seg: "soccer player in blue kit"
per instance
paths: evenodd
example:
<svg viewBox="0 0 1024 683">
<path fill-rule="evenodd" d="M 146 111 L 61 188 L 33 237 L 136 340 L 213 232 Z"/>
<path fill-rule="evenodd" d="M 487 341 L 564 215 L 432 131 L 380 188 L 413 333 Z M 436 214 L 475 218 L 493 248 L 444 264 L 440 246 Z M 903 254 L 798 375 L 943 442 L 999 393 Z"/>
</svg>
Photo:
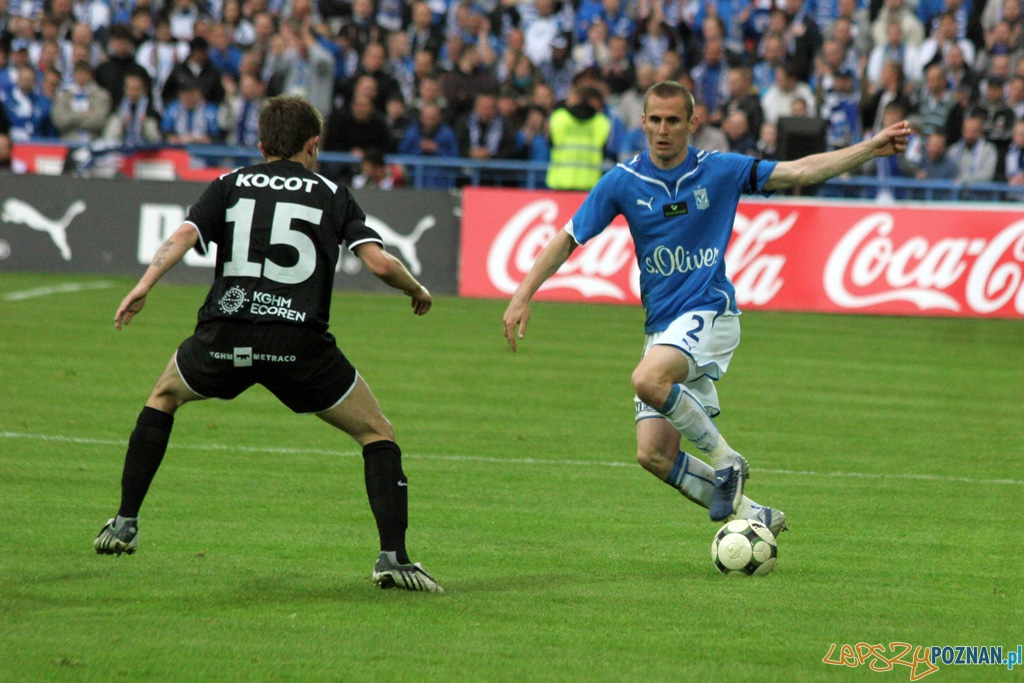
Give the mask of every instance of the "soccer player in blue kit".
<svg viewBox="0 0 1024 683">
<path fill-rule="evenodd" d="M 740 336 L 734 289 L 726 275 L 724 256 L 729 242 L 741 193 L 770 194 L 776 190 L 816 184 L 855 168 L 872 158 L 895 155 L 906 149 L 910 128 L 906 120 L 890 126 L 871 139 L 843 149 L 784 162 L 761 161 L 736 154 L 708 152 L 688 147 L 689 134 L 697 125 L 692 94 L 681 84 L 667 80 L 650 87 L 645 96 L 642 124 L 649 141 L 649 149 L 606 173 L 563 229 L 545 247 L 514 294 L 504 314 L 504 334 L 513 351 L 526 332 L 532 297 L 578 247 L 604 230 L 617 215 L 625 216 L 633 238 L 640 272 L 641 297 L 646 314 L 644 354 L 631 377 L 636 396 L 637 459 L 644 468 L 708 510 L 713 522 L 736 517 L 761 520 L 776 536 L 786 528 L 786 516 L 780 510 L 762 506 L 743 495 L 748 462 L 727 443 L 712 420 L 720 411 L 714 382 L 725 373 Z M 681 436 L 691 443 L 705 460 L 680 450 Z"/>
</svg>

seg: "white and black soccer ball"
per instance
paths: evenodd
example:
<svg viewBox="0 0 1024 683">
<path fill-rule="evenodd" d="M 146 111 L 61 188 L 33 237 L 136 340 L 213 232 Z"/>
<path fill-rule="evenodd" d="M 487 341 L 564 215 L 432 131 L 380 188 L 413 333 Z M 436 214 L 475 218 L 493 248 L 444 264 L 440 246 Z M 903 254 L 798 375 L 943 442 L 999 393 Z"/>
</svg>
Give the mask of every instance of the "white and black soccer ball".
<svg viewBox="0 0 1024 683">
<path fill-rule="evenodd" d="M 738 574 L 758 576 L 766 575 L 772 571 L 777 561 L 777 545 L 775 537 L 765 525 L 755 520 L 737 519 L 724 524 L 714 537 L 711 549 L 712 560 L 719 571 L 725 574 Z"/>
</svg>

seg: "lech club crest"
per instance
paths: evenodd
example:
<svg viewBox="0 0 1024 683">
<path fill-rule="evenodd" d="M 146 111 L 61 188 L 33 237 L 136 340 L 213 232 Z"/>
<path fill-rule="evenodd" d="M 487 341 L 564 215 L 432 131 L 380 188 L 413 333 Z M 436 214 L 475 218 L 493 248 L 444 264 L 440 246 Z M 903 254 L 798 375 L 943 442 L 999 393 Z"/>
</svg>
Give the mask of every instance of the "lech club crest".
<svg viewBox="0 0 1024 683">
<path fill-rule="evenodd" d="M 710 205 L 706 188 L 697 188 L 694 192 L 694 196 L 697 208 L 702 210 L 708 208 Z"/>
</svg>

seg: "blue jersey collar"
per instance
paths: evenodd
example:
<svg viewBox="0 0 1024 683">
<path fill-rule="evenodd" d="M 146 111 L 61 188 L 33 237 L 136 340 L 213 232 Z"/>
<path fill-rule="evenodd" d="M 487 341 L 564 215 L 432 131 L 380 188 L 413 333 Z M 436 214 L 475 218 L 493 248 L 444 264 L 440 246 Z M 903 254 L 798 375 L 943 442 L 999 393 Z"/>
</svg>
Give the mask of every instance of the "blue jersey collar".
<svg viewBox="0 0 1024 683">
<path fill-rule="evenodd" d="M 644 151 L 629 162 L 619 165 L 620 168 L 644 181 L 660 187 L 670 199 L 678 195 L 679 185 L 697 171 L 702 160 L 708 157 L 710 153 L 689 146 L 686 158 L 678 165 L 670 169 L 663 170 L 656 166 L 650 158 L 649 150 Z"/>
</svg>

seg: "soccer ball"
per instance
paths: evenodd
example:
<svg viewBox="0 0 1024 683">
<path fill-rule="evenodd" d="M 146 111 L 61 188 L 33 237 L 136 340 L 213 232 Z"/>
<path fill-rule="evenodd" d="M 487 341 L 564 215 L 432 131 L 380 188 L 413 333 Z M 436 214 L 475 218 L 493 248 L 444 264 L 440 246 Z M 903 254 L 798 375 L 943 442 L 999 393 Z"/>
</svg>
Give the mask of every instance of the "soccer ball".
<svg viewBox="0 0 1024 683">
<path fill-rule="evenodd" d="M 719 571 L 726 575 L 739 574 L 762 576 L 771 572 L 776 564 L 777 556 L 777 543 L 769 529 L 758 520 L 736 519 L 725 524 L 715 535 L 711 549 L 712 560 Z"/>
</svg>

